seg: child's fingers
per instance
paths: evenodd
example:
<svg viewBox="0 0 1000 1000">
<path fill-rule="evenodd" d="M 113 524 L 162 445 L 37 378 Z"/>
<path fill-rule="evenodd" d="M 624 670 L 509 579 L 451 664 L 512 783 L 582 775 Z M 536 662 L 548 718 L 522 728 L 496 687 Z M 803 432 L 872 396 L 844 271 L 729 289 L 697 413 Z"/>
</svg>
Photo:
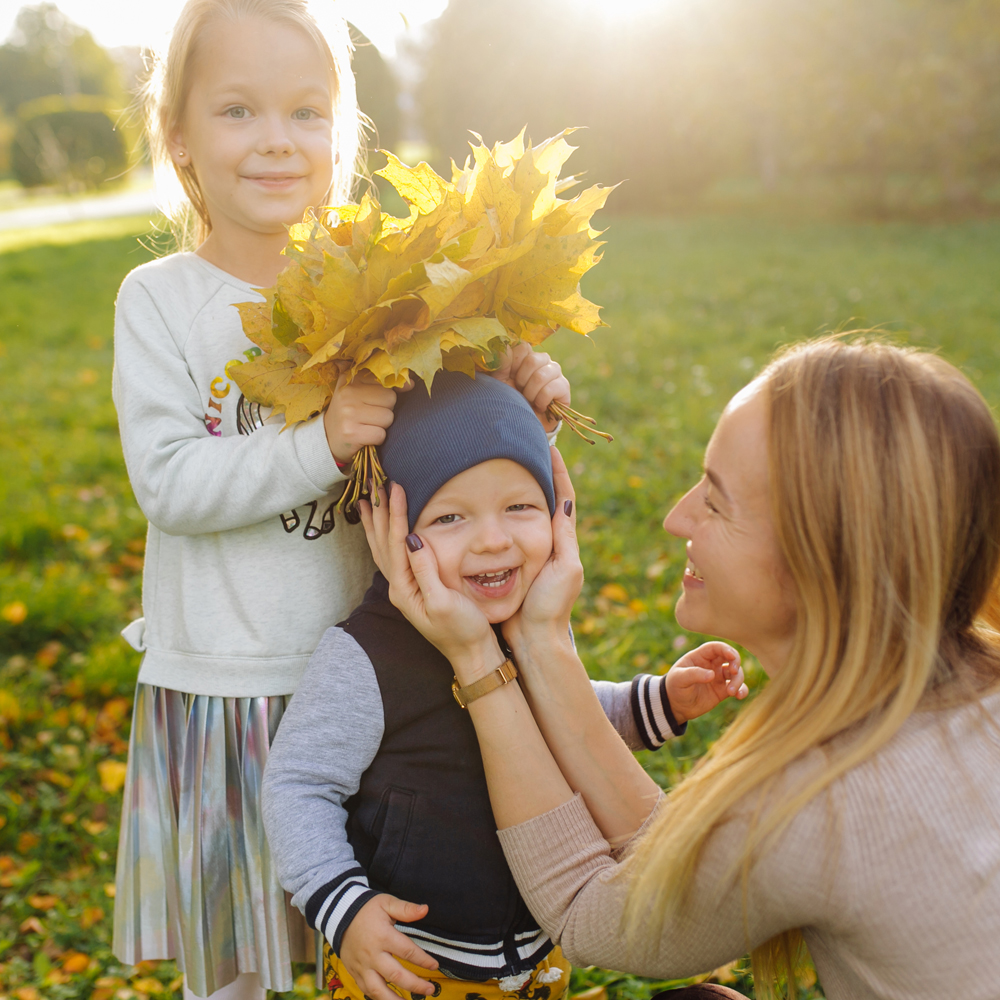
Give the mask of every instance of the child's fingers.
<svg viewBox="0 0 1000 1000">
<path fill-rule="evenodd" d="M 369 969 L 359 976 L 354 976 L 355 980 L 362 988 L 364 995 L 372 1000 L 399 1000 L 399 996 L 387 986 L 387 981 L 377 969 Z"/>
<path fill-rule="evenodd" d="M 413 961 L 408 955 L 401 954 L 401 949 L 393 945 L 392 954 L 384 953 L 375 970 L 386 983 L 391 983 L 400 990 L 432 997 L 438 991 L 438 987 L 426 980 L 421 978 L 403 966 L 396 960 L 395 955 L 408 961 Z M 405 935 L 398 935 L 406 941 Z"/>
</svg>

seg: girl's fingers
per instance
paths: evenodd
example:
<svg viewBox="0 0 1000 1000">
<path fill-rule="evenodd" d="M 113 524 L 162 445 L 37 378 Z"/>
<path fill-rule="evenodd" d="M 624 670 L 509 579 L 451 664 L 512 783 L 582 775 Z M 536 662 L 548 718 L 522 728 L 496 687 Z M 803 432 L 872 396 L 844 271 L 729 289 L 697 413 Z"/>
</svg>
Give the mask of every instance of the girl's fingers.
<svg viewBox="0 0 1000 1000">
<path fill-rule="evenodd" d="M 391 983 L 400 990 L 413 994 L 421 994 L 425 996 L 433 996 L 439 988 L 414 974 L 389 957 L 379 971 L 387 983 Z M 390 995 L 396 1000 L 400 1000 L 398 995 L 390 991 Z"/>
<path fill-rule="evenodd" d="M 425 952 L 408 937 L 400 932 L 396 932 L 392 940 L 391 954 L 420 967 L 435 971 L 438 967 L 438 962 Z M 395 980 L 391 980 L 398 985 L 403 985 Z"/>
</svg>

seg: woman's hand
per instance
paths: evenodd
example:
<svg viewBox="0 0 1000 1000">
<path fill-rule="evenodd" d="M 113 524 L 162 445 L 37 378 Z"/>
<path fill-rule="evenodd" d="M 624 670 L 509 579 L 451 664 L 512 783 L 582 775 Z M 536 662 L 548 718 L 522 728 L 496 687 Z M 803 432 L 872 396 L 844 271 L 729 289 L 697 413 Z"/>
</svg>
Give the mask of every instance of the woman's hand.
<svg viewBox="0 0 1000 1000">
<path fill-rule="evenodd" d="M 576 535 L 575 493 L 568 471 L 559 451 L 555 447 L 551 449 L 556 506 L 553 522 L 553 550 L 549 559 L 531 585 L 519 610 L 503 627 L 504 636 L 517 657 L 526 643 L 550 642 L 571 645 L 569 625 L 572 608 L 579 595 L 584 577 Z"/>
<path fill-rule="evenodd" d="M 483 612 L 465 596 L 447 587 L 441 582 L 434 553 L 416 534 L 409 534 L 405 492 L 399 484 L 393 484 L 388 498 L 383 488 L 379 488 L 379 506 L 375 507 L 364 501 L 360 506 L 362 520 L 376 564 L 389 581 L 389 600 L 413 625 L 450 660 L 460 681 L 464 686 L 492 671 L 504 661 L 496 637 Z"/>
<path fill-rule="evenodd" d="M 748 696 L 748 688 L 745 683 L 739 653 L 731 646 L 721 641 L 710 641 L 687 653 L 671 667 L 666 676 L 667 695 L 676 720 L 680 724 L 703 715 L 729 696 L 742 700 Z"/>
</svg>

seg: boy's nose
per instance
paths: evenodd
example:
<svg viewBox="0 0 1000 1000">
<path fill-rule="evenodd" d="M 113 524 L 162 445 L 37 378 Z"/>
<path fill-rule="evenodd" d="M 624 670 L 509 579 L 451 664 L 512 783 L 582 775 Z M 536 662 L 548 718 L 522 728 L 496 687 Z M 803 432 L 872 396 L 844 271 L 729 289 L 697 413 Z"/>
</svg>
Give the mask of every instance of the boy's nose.
<svg viewBox="0 0 1000 1000">
<path fill-rule="evenodd" d="M 476 537 L 476 550 L 483 552 L 493 552 L 502 551 L 511 546 L 511 536 L 501 522 L 492 519 L 482 525 Z"/>
</svg>

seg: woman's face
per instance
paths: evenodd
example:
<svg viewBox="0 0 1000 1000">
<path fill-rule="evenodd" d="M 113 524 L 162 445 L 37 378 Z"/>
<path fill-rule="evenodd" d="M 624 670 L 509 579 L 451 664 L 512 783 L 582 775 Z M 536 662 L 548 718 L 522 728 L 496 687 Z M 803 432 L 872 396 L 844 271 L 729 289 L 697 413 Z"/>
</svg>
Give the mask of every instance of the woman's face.
<svg viewBox="0 0 1000 1000">
<path fill-rule="evenodd" d="M 683 578 L 683 592 L 676 609 L 677 621 L 687 630 L 718 636 L 743 645 L 758 658 L 768 675 L 782 668 L 795 632 L 796 608 L 794 584 L 778 545 L 772 519 L 768 477 L 768 410 L 762 384 L 751 383 L 731 401 L 721 418 L 706 450 L 703 478 L 673 508 L 664 521 L 665 530 L 687 540 L 688 563 Z"/>
</svg>

